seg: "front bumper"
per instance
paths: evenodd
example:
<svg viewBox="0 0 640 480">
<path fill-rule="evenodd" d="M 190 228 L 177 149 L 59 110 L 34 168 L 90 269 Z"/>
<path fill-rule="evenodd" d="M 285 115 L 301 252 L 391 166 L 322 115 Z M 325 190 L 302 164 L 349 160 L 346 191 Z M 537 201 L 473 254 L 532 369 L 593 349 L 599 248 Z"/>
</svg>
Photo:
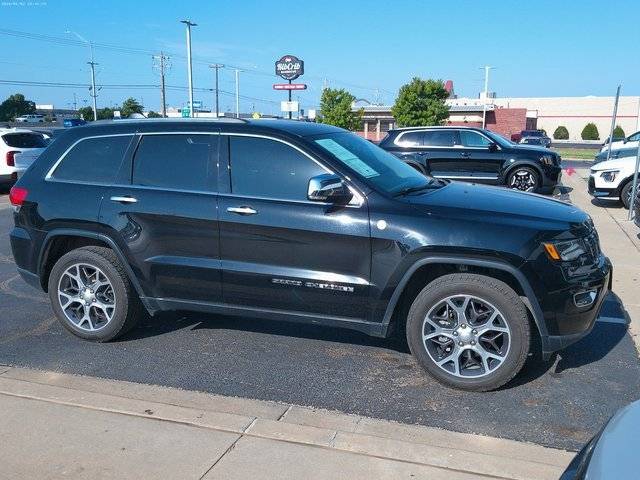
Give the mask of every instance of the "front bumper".
<svg viewBox="0 0 640 480">
<path fill-rule="evenodd" d="M 618 189 L 614 187 L 597 187 L 596 184 L 595 178 L 592 174 L 589 179 L 588 184 L 588 191 L 591 196 L 598 198 L 618 198 L 619 194 Z"/>
<path fill-rule="evenodd" d="M 542 337 L 542 347 L 544 356 L 548 358 L 550 353 L 564 348 L 581 339 L 590 333 L 600 312 L 605 298 L 611 289 L 612 281 L 612 266 L 609 260 L 601 254 L 596 265 L 590 266 L 585 274 L 573 277 L 567 277 L 559 270 L 547 270 L 544 276 L 540 277 L 536 290 L 536 296 L 542 311 L 543 325 L 539 325 L 540 332 Z M 586 297 L 590 299 L 593 292 L 592 302 L 585 304 L 579 302 Z M 536 274 L 531 270 L 532 275 Z"/>
</svg>

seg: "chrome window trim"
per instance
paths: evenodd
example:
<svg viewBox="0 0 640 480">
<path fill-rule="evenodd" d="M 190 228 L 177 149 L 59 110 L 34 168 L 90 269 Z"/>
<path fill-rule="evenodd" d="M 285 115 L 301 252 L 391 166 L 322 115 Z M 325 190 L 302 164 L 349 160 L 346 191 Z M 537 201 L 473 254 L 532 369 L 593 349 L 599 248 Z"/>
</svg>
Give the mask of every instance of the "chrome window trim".
<svg viewBox="0 0 640 480">
<path fill-rule="evenodd" d="M 241 198 L 278 201 L 320 205 L 334 205 L 326 202 L 318 202 L 251 196 L 246 196 L 197 190 L 158 187 L 129 184 L 120 184 L 59 179 L 52 177 L 55 171 L 70 151 L 81 142 L 88 139 L 128 136 L 142 137 L 146 135 L 173 135 L 177 134 L 190 135 L 218 135 L 262 138 L 279 142 L 290 146 L 317 164 L 329 174 L 337 174 L 326 166 L 298 147 L 285 140 L 266 135 L 245 133 L 227 132 L 185 131 L 154 131 L 152 132 L 139 132 L 96 135 L 84 137 L 77 140 L 66 149 L 50 169 L 45 177 L 45 181 L 53 182 L 94 186 L 141 189 L 182 193 L 213 195 L 234 196 Z M 345 206 L 360 208 L 364 203 L 364 195 L 352 185 L 350 179 L 346 178 L 348 185 L 354 195 L 353 199 Z"/>
<path fill-rule="evenodd" d="M 98 135 L 83 137 L 77 140 L 64 151 L 63 153 L 49 170 L 45 176 L 45 181 L 54 181 L 64 183 L 76 183 L 93 184 L 90 182 L 74 181 L 72 180 L 56 179 L 52 176 L 55 172 L 55 171 L 70 151 L 83 141 L 92 139 L 128 136 L 134 137 L 137 133 L 124 133 L 122 134 L 110 134 Z M 97 182 L 98 185 L 102 184 L 101 182 Z"/>
</svg>

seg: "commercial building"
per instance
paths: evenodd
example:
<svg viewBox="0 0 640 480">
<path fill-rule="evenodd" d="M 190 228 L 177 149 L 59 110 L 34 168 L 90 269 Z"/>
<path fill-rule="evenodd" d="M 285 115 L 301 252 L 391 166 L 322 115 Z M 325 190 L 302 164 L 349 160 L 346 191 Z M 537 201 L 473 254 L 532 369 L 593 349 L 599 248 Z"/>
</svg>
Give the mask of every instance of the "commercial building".
<svg viewBox="0 0 640 480">
<path fill-rule="evenodd" d="M 445 124 L 482 127 L 484 115 L 486 128 L 508 137 L 526 129 L 544 129 L 551 137 L 558 126 L 565 126 L 569 133 L 569 140 L 580 141 L 583 128 L 588 123 L 594 123 L 597 127 L 602 140 L 609 135 L 615 97 L 588 97 L 497 98 L 457 98 L 453 96 L 445 102 L 450 106 L 450 115 Z M 391 106 L 369 105 L 356 103 L 353 110 L 363 110 L 363 126 L 359 133 L 369 139 L 378 140 L 383 138 L 387 131 L 395 126 L 395 120 L 391 113 Z M 638 114 L 640 106 L 640 96 L 622 96 L 619 101 L 616 124 L 621 126 L 627 135 L 639 130 Z"/>
</svg>

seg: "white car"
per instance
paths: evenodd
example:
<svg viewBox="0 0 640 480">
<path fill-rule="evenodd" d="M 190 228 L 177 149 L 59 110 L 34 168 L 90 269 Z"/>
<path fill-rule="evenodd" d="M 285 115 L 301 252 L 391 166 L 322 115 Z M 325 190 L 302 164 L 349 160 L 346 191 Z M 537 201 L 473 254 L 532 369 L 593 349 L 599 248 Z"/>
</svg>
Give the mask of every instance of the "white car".
<svg viewBox="0 0 640 480">
<path fill-rule="evenodd" d="M 600 162 L 591 167 L 588 188 L 590 194 L 597 198 L 619 199 L 623 203 L 624 207 L 628 209 L 631 201 L 632 187 L 636 161 L 636 153 L 631 155 Z"/>
<path fill-rule="evenodd" d="M 44 115 L 38 114 L 26 114 L 28 115 L 23 115 L 15 118 L 15 122 L 20 123 L 43 123 L 45 118 Z"/>
<path fill-rule="evenodd" d="M 10 129 L 0 129 L 0 183 L 7 183 L 15 181 L 17 178 L 19 169 L 15 167 L 17 158 L 20 155 L 23 157 L 18 159 L 22 165 L 20 168 L 26 169 L 47 146 L 47 142 L 42 134 L 26 129 L 12 128 Z"/>
<path fill-rule="evenodd" d="M 614 141 L 611 145 L 611 151 L 624 148 L 638 148 L 640 139 L 640 130 L 627 137 L 622 140 Z M 608 150 L 608 140 L 601 149 L 601 152 L 604 152 Z"/>
</svg>

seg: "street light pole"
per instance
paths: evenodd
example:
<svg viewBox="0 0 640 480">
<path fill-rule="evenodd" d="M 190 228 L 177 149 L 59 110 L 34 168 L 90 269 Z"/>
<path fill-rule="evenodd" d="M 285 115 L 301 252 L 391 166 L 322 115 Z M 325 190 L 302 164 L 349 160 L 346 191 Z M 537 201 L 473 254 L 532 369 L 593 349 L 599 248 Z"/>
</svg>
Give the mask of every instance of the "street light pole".
<svg viewBox="0 0 640 480">
<path fill-rule="evenodd" d="M 191 41 L 191 27 L 197 26 L 197 24 L 192 22 L 189 20 L 183 20 L 179 23 L 184 23 L 187 27 L 186 33 L 187 49 L 188 76 L 189 92 L 189 103 L 190 117 L 194 117 L 193 85 L 192 76 L 192 64 Z"/>
<path fill-rule="evenodd" d="M 489 74 L 489 70 L 493 67 L 489 66 L 485 66 L 484 68 L 485 72 L 484 91 L 483 114 L 482 129 L 486 128 L 486 111 L 488 92 Z"/>
<path fill-rule="evenodd" d="M 75 35 L 80 41 L 88 45 L 90 50 L 90 61 L 86 62 L 90 65 L 91 71 L 91 91 L 90 95 L 92 98 L 93 109 L 93 113 L 94 121 L 98 120 L 97 119 L 97 93 L 95 81 L 95 66 L 98 65 L 94 60 L 94 55 L 92 42 L 87 41 L 86 39 L 76 32 L 74 31 L 67 30 L 66 33 Z"/>
<path fill-rule="evenodd" d="M 239 75 L 240 71 L 239 69 L 235 69 L 235 90 L 236 110 L 236 118 L 240 118 L 239 115 Z"/>
<path fill-rule="evenodd" d="M 220 117 L 219 116 L 219 98 L 218 77 L 218 72 L 220 68 L 224 68 L 224 64 L 219 64 L 215 64 L 209 65 L 209 67 L 215 69 L 215 104 L 216 118 Z"/>
<path fill-rule="evenodd" d="M 611 123 L 610 134 L 608 144 L 607 157 L 606 161 L 610 159 L 611 152 L 611 148 L 613 141 L 613 134 L 615 129 L 615 125 L 617 117 L 617 112 L 620 93 L 621 85 L 618 85 L 615 98 L 614 105 L 613 114 Z"/>
</svg>

